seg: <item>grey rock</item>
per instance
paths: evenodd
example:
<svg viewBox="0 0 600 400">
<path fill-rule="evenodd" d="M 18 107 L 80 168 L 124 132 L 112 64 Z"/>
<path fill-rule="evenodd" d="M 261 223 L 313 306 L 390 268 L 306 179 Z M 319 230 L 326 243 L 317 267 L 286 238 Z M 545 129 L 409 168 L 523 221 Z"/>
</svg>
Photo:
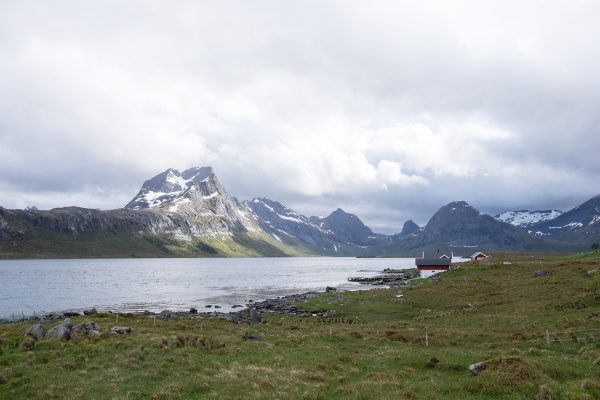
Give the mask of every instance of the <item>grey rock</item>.
<svg viewBox="0 0 600 400">
<path fill-rule="evenodd" d="M 586 272 L 587 275 L 591 277 L 591 276 L 595 275 L 595 274 L 600 272 L 600 269 L 592 269 L 594 270 L 590 270 Z"/>
<path fill-rule="evenodd" d="M 66 317 L 71 317 L 80 316 L 80 313 L 76 312 L 72 312 L 68 311 L 67 312 L 63 312 L 63 316 Z"/>
<path fill-rule="evenodd" d="M 129 334 L 133 331 L 132 330 L 130 327 L 118 326 L 116 326 L 111 328 L 111 333 L 118 334 L 118 335 Z"/>
<path fill-rule="evenodd" d="M 548 271 L 538 271 L 534 272 L 534 277 L 544 277 L 551 276 L 552 274 L 552 272 Z"/>
<path fill-rule="evenodd" d="M 334 292 L 338 290 L 334 287 L 327 286 L 325 290 L 327 292 Z"/>
<path fill-rule="evenodd" d="M 101 336 L 101 329 L 99 325 L 94 321 L 84 321 L 84 322 L 77 324 L 72 327 L 71 333 L 71 337 L 73 338 L 87 336 Z"/>
<path fill-rule="evenodd" d="M 46 333 L 46 338 L 58 338 L 58 339 L 62 338 L 67 340 L 71 340 L 71 327 L 73 326 L 72 322 L 68 319 L 66 319 L 65 322 L 58 325 L 54 327 L 49 329 Z"/>
<path fill-rule="evenodd" d="M 41 324 L 35 324 L 31 326 L 24 332 L 24 335 L 30 335 L 36 339 L 44 338 L 45 334 L 45 329 L 43 325 Z"/>
<path fill-rule="evenodd" d="M 487 368 L 487 361 L 481 361 L 483 362 L 474 363 L 469 365 L 468 367 L 473 376 L 475 376 Z"/>
<path fill-rule="evenodd" d="M 84 309 L 83 314 L 87 316 L 88 315 L 94 315 L 98 313 L 97 309 L 95 308 L 90 308 L 92 309 L 85 310 Z"/>
</svg>

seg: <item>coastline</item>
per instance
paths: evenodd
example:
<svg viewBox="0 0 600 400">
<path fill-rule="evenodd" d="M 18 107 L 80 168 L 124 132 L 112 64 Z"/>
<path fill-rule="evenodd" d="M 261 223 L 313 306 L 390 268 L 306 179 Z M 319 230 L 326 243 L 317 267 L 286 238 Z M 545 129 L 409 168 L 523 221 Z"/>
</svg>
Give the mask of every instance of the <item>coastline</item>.
<svg viewBox="0 0 600 400">
<path fill-rule="evenodd" d="M 335 310 L 317 310 L 309 312 L 298 307 L 298 302 L 306 302 L 311 299 L 317 298 L 328 292 L 335 292 L 341 295 L 348 291 L 327 287 L 325 291 L 310 291 L 257 301 L 251 300 L 244 305 L 233 305 L 240 310 L 227 312 L 215 311 L 200 311 L 193 307 L 186 311 L 172 311 L 167 309 L 157 312 L 147 310 L 139 312 L 98 311 L 94 308 L 83 310 L 73 309 L 27 316 L 22 314 L 20 318 L 0 318 L 0 324 L 10 324 L 27 322 L 45 324 L 62 320 L 66 318 L 81 316 L 93 317 L 95 315 L 115 315 L 116 317 L 145 316 L 150 319 L 170 320 L 184 318 L 221 318 L 238 323 L 251 323 L 252 319 L 257 319 L 256 314 L 261 315 L 265 313 L 278 313 L 296 316 L 312 316 L 329 317 L 335 315 Z M 373 277 L 349 277 L 348 282 L 355 282 L 365 285 L 365 289 L 357 290 L 374 290 L 382 288 L 388 288 L 406 286 L 410 280 L 415 278 L 414 269 L 401 270 L 385 269 Z"/>
</svg>

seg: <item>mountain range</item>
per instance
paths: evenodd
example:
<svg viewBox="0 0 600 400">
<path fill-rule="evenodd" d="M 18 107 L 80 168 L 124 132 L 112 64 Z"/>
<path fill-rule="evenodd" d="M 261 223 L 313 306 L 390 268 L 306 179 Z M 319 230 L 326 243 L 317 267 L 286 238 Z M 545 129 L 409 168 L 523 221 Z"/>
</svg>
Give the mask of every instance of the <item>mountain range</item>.
<svg viewBox="0 0 600 400">
<path fill-rule="evenodd" d="M 326 217 L 304 216 L 274 200 L 259 198 L 241 202 L 229 194 L 221 184 L 210 166 L 181 171 L 169 169 L 144 182 L 139 192 L 123 209 L 105 210 L 70 207 L 42 210 L 32 207 L 21 210 L 11 210 L 0 207 L 0 258 L 48 257 L 126 257 L 273 256 L 323 255 L 340 256 L 413 256 L 423 253 L 453 253 L 457 255 L 468 255 L 476 250 L 489 251 L 507 250 L 514 251 L 569 251 L 587 249 L 591 243 L 600 241 L 600 195 L 569 211 L 552 210 L 534 211 L 507 211 L 494 217 L 480 212 L 464 201 L 452 202 L 440 208 L 423 228 L 408 220 L 397 235 L 376 234 L 356 216 L 338 208 Z"/>
</svg>

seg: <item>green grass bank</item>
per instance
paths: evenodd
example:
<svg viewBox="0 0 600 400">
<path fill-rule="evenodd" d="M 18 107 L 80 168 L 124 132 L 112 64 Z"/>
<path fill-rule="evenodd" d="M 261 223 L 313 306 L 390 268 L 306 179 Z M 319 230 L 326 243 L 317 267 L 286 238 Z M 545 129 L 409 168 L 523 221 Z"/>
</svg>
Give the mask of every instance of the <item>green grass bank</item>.
<svg viewBox="0 0 600 400">
<path fill-rule="evenodd" d="M 48 339 L 35 340 L 22 336 L 28 323 L 0 325 L 0 399 L 419 399 L 600 399 L 600 258 L 593 255 L 570 257 L 495 254 L 489 261 L 461 264 L 456 270 L 425 280 L 415 280 L 409 288 L 325 294 L 302 305 L 307 311 L 336 310 L 335 318 L 297 317 L 272 314 L 264 316 L 261 324 L 248 327 L 213 318 L 154 321 L 143 316 L 119 316 L 107 314 L 73 318 L 75 322 L 94 319 L 106 333 L 114 325 L 129 325 L 133 330 L 129 336 L 105 335 L 68 341 Z M 472 363 L 490 359 L 486 369 L 473 377 L 467 367 Z M 260 335 L 262 340 L 243 341 L 242 335 Z M 545 276 L 535 277 L 537 271 L 551 272 Z"/>
</svg>

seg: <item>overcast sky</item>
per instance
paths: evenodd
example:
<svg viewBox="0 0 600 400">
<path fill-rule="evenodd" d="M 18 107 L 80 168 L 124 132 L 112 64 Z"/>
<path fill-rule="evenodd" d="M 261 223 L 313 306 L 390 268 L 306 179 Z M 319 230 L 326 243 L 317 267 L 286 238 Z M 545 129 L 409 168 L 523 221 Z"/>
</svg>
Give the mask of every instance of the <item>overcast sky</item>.
<svg viewBox="0 0 600 400">
<path fill-rule="evenodd" d="M 461 199 L 491 214 L 508 209 L 570 208 L 600 193 L 600 2 L 594 1 L 256 1 L 0 1 L 0 205 L 7 208 L 77 206 L 109 209 L 122 207 L 137 193 L 143 181 L 166 169 L 211 165 L 228 191 L 240 199 L 269 196 L 306 215 L 326 215 L 337 206 L 356 214 L 377 232 L 397 232 L 409 217 L 422 226 L 441 205 Z"/>
</svg>

